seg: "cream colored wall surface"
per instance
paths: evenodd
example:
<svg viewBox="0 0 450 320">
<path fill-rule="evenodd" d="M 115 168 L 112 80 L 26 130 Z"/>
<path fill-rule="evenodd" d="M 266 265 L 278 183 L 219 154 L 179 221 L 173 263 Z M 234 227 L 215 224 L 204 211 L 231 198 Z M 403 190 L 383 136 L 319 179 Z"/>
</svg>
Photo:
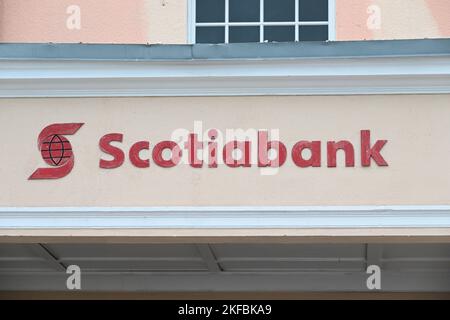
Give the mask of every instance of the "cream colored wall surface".
<svg viewBox="0 0 450 320">
<path fill-rule="evenodd" d="M 178 44 L 183 44 L 187 43 L 188 18 L 187 9 L 187 0 L 147 0 L 145 1 L 149 24 L 148 31 L 149 43 Z"/>
<path fill-rule="evenodd" d="M 0 99 L 1 156 L 0 161 L 0 206 L 197 206 L 244 205 L 255 206 L 274 205 L 450 205 L 450 95 L 390 96 L 321 96 L 255 97 L 125 98 L 76 98 Z M 99 157 L 108 158 L 99 150 L 98 141 L 104 134 L 116 132 L 124 133 L 123 146 L 129 147 L 138 140 L 149 140 L 152 148 L 158 141 L 170 139 L 173 130 L 181 127 L 192 131 L 195 120 L 203 121 L 204 128 L 279 129 L 280 139 L 288 145 L 288 159 L 276 175 L 261 175 L 259 168 L 230 168 L 222 164 L 216 169 L 205 168 L 195 169 L 184 163 L 172 168 L 160 168 L 152 160 L 149 168 L 136 168 L 126 159 L 122 167 L 110 170 L 99 168 Z M 69 175 L 57 180 L 28 180 L 29 175 L 38 167 L 46 167 L 37 148 L 37 135 L 49 123 L 84 122 L 84 126 L 73 136 L 67 136 L 75 152 L 75 167 Z M 299 168 L 294 165 L 290 156 L 290 147 L 299 140 L 336 140 L 347 139 L 355 143 L 356 166 L 350 169 L 342 166 L 342 154 L 337 168 L 328 168 L 323 160 L 321 168 Z M 371 129 L 373 143 L 377 139 L 387 139 L 388 143 L 382 150 L 382 154 L 388 163 L 389 167 L 361 167 L 359 156 L 359 135 L 361 129 Z M 324 158 L 326 148 L 323 143 L 322 152 Z"/>
</svg>

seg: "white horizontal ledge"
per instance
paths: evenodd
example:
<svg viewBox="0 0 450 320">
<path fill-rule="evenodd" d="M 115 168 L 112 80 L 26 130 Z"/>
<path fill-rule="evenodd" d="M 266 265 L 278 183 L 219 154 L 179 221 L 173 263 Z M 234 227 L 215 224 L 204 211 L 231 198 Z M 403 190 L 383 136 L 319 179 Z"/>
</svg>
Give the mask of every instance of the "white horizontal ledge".
<svg viewBox="0 0 450 320">
<path fill-rule="evenodd" d="M 146 207 L 21 207 L 0 207 L 0 228 L 6 229 L 17 228 L 78 228 L 159 228 L 163 229 L 172 228 L 229 228 L 233 229 L 270 228 L 284 228 L 288 229 L 297 228 L 450 228 L 450 206 L 339 206 L 311 207 L 302 207 Z"/>
<path fill-rule="evenodd" d="M 450 56 L 419 56 L 415 57 L 368 57 L 346 58 L 303 58 L 247 60 L 243 59 L 213 60 L 160 61 L 58 60 L 0 60 L 0 97 L 75 97 L 130 96 L 187 96 L 296 95 L 379 94 L 450 93 Z"/>
</svg>

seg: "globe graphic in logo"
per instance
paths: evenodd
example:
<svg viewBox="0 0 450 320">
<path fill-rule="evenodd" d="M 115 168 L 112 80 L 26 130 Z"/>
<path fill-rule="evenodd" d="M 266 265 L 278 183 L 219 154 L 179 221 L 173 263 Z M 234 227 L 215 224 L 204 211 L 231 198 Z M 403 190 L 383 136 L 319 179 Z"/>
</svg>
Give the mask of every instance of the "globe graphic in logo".
<svg viewBox="0 0 450 320">
<path fill-rule="evenodd" d="M 72 148 L 70 142 L 63 136 L 56 134 L 54 134 L 49 136 L 42 141 L 41 149 L 41 153 L 42 157 L 46 163 L 52 166 L 60 166 L 67 162 L 72 156 Z"/>
</svg>

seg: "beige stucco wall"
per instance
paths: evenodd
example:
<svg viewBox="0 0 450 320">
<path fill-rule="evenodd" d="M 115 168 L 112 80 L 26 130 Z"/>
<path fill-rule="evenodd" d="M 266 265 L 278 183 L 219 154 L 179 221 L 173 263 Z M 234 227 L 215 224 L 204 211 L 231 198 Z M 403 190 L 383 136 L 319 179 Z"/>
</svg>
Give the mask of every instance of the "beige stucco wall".
<svg viewBox="0 0 450 320">
<path fill-rule="evenodd" d="M 2 136 L 0 166 L 0 206 L 95 206 L 258 205 L 429 205 L 450 204 L 450 95 L 392 95 L 388 96 L 325 96 L 254 97 L 104 98 L 0 99 L 0 132 Z M 181 127 L 192 131 L 195 120 L 203 121 L 204 128 L 252 128 L 279 129 L 280 139 L 288 145 L 288 160 L 276 175 L 261 175 L 258 168 L 230 168 L 222 164 L 216 169 L 195 169 L 183 163 L 173 168 L 160 168 L 151 161 L 150 168 L 139 169 L 131 165 L 127 158 L 122 167 L 110 170 L 100 169 L 98 163 L 102 153 L 98 146 L 98 139 L 106 133 L 119 132 L 124 133 L 123 146 L 129 147 L 138 140 L 149 140 L 152 147 L 158 141 L 170 139 L 172 131 Z M 68 136 L 75 151 L 75 167 L 69 175 L 59 180 L 26 180 L 36 168 L 46 166 L 41 158 L 36 142 L 39 132 L 47 125 L 62 122 L 85 122 L 84 126 L 73 136 Z M 323 159 L 321 168 L 297 168 L 290 159 L 290 147 L 299 140 L 336 140 L 347 139 L 355 143 L 356 167 L 343 168 L 341 156 L 337 168 L 327 168 Z M 382 152 L 390 167 L 379 167 L 374 164 L 368 168 L 361 168 L 359 156 L 359 134 L 361 129 L 371 129 L 373 139 L 389 139 Z M 323 143 L 322 151 L 324 159 L 326 147 Z"/>
<path fill-rule="evenodd" d="M 0 42 L 65 42 L 106 43 L 174 43 L 178 44 L 187 42 L 188 16 L 188 0 L 136 0 L 132 1 L 120 0 L 116 1 L 108 0 L 0 0 Z M 446 0 L 336 0 L 336 36 L 338 40 L 425 38 L 450 37 L 450 1 Z M 80 7 L 80 29 L 69 29 L 66 25 L 71 16 L 67 11 L 68 7 L 74 5 Z"/>
<path fill-rule="evenodd" d="M 148 33 L 149 43 L 182 44 L 187 43 L 188 17 L 187 10 L 187 0 L 146 0 L 145 2 L 148 16 Z"/>
</svg>

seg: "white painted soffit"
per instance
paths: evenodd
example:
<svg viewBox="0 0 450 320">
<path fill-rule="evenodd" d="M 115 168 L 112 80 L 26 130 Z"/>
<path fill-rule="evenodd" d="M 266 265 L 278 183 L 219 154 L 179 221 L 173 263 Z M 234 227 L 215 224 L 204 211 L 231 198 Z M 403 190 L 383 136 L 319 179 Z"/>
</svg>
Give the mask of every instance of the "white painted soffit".
<svg viewBox="0 0 450 320">
<path fill-rule="evenodd" d="M 322 58 L 241 59 L 161 61 L 94 60 L 10 59 L 0 60 L 0 97 L 99 97 L 122 96 L 191 96 L 278 95 L 329 95 L 364 94 L 429 94 L 450 93 L 450 55 L 430 56 L 401 56 Z"/>
<path fill-rule="evenodd" d="M 38 228 L 42 229 L 81 228 L 156 228 L 204 229 L 215 228 L 246 229 L 282 228 L 286 229 L 299 228 L 404 228 L 450 228 L 450 206 L 335 206 L 317 207 L 312 207 L 150 207 L 146 208 L 142 207 L 34 207 L 0 207 L 0 229 L 7 229 L 20 228 L 29 229 Z"/>
</svg>

